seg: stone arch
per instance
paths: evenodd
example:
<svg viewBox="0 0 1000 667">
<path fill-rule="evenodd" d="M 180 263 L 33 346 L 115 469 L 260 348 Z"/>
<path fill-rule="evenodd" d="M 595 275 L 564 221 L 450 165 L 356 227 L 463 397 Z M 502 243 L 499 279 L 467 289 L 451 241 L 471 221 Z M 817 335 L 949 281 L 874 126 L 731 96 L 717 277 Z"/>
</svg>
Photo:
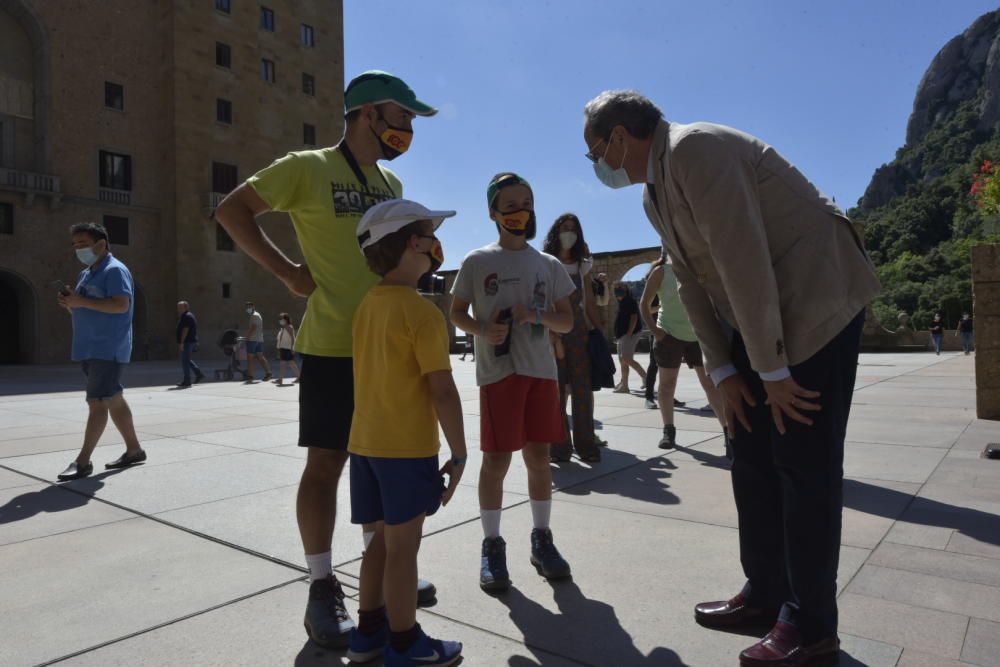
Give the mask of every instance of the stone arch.
<svg viewBox="0 0 1000 667">
<path fill-rule="evenodd" d="M 30 3 L 23 0 L 0 0 L 0 13 L 5 13 L 12 17 L 26 33 L 32 48 L 33 72 L 33 134 L 34 162 L 33 171 L 40 173 L 51 173 L 51 144 L 48 131 L 52 94 L 51 63 L 51 45 L 47 31 Z"/>
<path fill-rule="evenodd" d="M 38 331 L 38 299 L 35 291 L 28 279 L 9 269 L 0 269 L 0 310 L 4 323 L 0 330 L 0 364 L 29 364 L 37 361 L 39 340 Z"/>
<path fill-rule="evenodd" d="M 609 288 L 624 277 L 634 267 L 650 263 L 658 258 L 661 252 L 660 246 L 634 249 L 595 253 L 592 275 L 596 277 L 600 273 L 606 273 L 608 277 L 607 284 Z M 604 332 L 609 338 L 613 336 L 613 325 L 616 312 L 616 303 L 612 298 L 607 305 L 600 309 L 605 323 Z"/>
</svg>

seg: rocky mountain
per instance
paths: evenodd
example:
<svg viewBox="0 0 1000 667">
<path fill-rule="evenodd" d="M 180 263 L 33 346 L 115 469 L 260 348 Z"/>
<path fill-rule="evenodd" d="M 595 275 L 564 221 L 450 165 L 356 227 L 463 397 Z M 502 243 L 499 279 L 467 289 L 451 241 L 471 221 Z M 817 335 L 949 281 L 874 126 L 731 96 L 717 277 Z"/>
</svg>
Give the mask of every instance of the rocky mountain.
<svg viewBox="0 0 1000 667">
<path fill-rule="evenodd" d="M 913 314 L 916 326 L 923 326 L 938 309 L 950 320 L 972 307 L 968 249 L 975 243 L 1000 237 L 1000 215 L 980 210 L 968 191 L 984 160 L 1000 165 L 1000 9 L 979 17 L 968 29 L 948 42 L 935 57 L 920 81 L 908 123 L 905 145 L 899 149 L 893 161 L 878 168 L 863 197 L 848 215 L 865 226 L 866 239 L 886 289 L 884 295 L 875 305 L 876 313 L 885 321 L 894 322 L 901 310 Z"/>
</svg>

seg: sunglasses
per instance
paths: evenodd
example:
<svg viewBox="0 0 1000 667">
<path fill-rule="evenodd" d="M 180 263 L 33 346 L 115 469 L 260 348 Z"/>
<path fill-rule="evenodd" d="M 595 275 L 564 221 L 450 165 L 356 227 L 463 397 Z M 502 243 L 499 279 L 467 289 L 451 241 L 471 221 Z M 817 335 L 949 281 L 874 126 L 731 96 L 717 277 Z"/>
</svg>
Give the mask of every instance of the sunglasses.
<svg viewBox="0 0 1000 667">
<path fill-rule="evenodd" d="M 593 163 L 596 164 L 600 158 L 607 154 L 607 146 L 604 152 L 600 155 L 596 155 L 596 149 L 603 143 L 609 143 L 608 142 L 607 139 L 599 139 L 590 149 L 584 156 Z M 609 148 L 610 144 L 608 144 Z"/>
</svg>

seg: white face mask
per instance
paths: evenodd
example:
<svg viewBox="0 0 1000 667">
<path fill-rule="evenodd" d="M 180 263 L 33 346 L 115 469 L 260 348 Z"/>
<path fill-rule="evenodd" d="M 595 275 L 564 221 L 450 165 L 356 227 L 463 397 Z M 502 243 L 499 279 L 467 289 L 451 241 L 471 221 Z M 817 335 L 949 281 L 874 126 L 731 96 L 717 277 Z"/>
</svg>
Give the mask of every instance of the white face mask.
<svg viewBox="0 0 1000 667">
<path fill-rule="evenodd" d="M 279 320 L 279 327 L 283 328 L 286 326 L 286 322 L 283 320 Z"/>
<path fill-rule="evenodd" d="M 246 311 L 248 315 L 252 315 L 254 313 L 254 309 L 252 308 L 247 308 Z"/>
<path fill-rule="evenodd" d="M 576 244 L 578 237 L 576 233 L 571 231 L 566 232 L 560 232 L 559 235 L 560 244 L 563 249 L 568 250 L 572 248 Z"/>
<path fill-rule="evenodd" d="M 605 161 L 605 156 L 610 145 L 609 141 L 605 150 L 605 154 L 593 164 L 595 174 L 602 183 L 610 188 L 617 189 L 629 186 L 631 182 L 627 173 L 624 167 L 624 161 L 627 156 L 627 145 L 626 147 L 621 166 L 615 170 Z"/>
</svg>

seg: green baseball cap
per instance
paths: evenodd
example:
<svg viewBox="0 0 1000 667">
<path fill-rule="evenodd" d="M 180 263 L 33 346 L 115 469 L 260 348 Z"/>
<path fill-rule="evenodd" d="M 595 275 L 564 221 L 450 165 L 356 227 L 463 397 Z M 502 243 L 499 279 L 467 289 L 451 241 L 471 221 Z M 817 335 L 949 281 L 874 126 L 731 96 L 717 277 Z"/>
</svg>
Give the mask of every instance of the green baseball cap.
<svg viewBox="0 0 1000 667">
<path fill-rule="evenodd" d="M 514 185 L 523 185 L 531 189 L 530 184 L 525 179 L 513 172 L 501 172 L 493 177 L 489 183 L 487 190 L 487 202 L 489 207 L 492 207 L 498 193 L 500 189 Z"/>
<path fill-rule="evenodd" d="M 437 113 L 437 109 L 417 99 L 415 94 L 409 86 L 401 79 L 387 72 L 376 70 L 363 72 L 349 83 L 345 92 L 345 112 L 348 113 L 361 107 L 365 104 L 377 104 L 392 102 L 417 115 L 424 116 L 432 116 Z"/>
</svg>

